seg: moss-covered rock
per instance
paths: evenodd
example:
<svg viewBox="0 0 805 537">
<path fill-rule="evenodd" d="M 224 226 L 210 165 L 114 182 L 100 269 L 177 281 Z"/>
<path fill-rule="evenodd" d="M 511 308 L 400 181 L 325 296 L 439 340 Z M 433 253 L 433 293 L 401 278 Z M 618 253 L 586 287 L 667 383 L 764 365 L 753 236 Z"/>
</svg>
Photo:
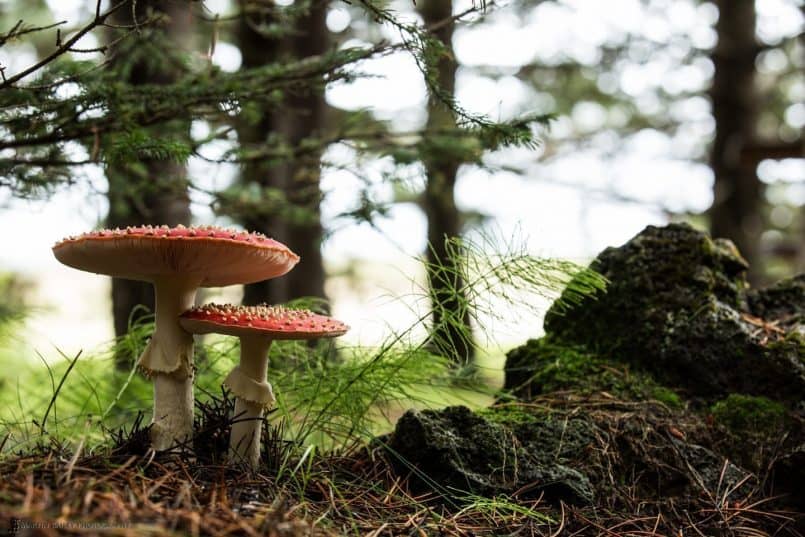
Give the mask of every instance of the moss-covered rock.
<svg viewBox="0 0 805 537">
<path fill-rule="evenodd" d="M 504 388 L 515 391 L 525 397 L 562 389 L 569 387 L 583 389 L 591 375 L 600 373 L 600 368 L 595 358 L 582 347 L 554 342 L 551 338 L 545 338 L 528 340 L 525 344 L 508 352 L 504 369 L 505 375 Z"/>
<path fill-rule="evenodd" d="M 524 497 L 536 497 L 543 494 L 546 501 L 588 504 L 594 499 L 588 478 L 576 470 L 563 464 L 561 456 L 551 449 L 532 450 L 518 438 L 513 429 L 501 423 L 490 421 L 461 405 L 440 410 L 409 411 L 402 416 L 388 442 L 397 471 L 411 475 L 413 485 L 423 489 L 434 489 L 460 496 L 460 491 L 489 496 L 518 493 Z M 529 424 L 529 429 L 538 430 L 552 426 L 536 421 Z M 558 441 L 559 436 L 546 432 L 543 436 Z"/>
<path fill-rule="evenodd" d="M 798 344 L 773 345 L 793 331 L 800 331 L 796 326 L 780 327 L 776 316 L 789 312 L 802 312 L 803 282 L 801 277 L 763 292 L 750 292 L 745 277 L 746 264 L 730 241 L 713 239 L 685 224 L 672 224 L 664 227 L 648 227 L 622 247 L 605 249 L 590 266 L 609 279 L 608 290 L 601 296 L 588 298 L 567 310 L 550 309 L 545 320 L 546 333 L 555 341 L 572 346 L 583 345 L 599 356 L 625 361 L 654 374 L 661 384 L 681 387 L 691 394 L 710 399 L 723 397 L 736 392 L 800 401 L 805 393 L 805 362 Z"/>
<path fill-rule="evenodd" d="M 758 290 L 750 290 L 746 293 L 749 308 L 754 315 L 772 321 L 776 320 L 782 324 L 794 324 L 805 325 L 805 274 L 801 274 L 794 277 L 782 280 L 767 288 Z"/>
<path fill-rule="evenodd" d="M 618 509 L 638 498 L 647 502 L 685 502 L 704 494 L 729 495 L 729 499 L 746 497 L 757 483 L 748 473 L 706 445 L 695 441 L 696 422 L 657 404 L 613 401 L 610 409 L 597 404 L 587 409 L 563 403 L 550 407 L 514 403 L 497 405 L 474 413 L 464 407 L 452 407 L 441 410 L 410 411 L 403 416 L 387 442 L 396 471 L 410 478 L 409 483 L 418 493 L 429 489 L 461 498 L 460 491 L 487 496 L 516 494 L 518 498 L 542 497 L 549 503 L 587 504 L 594 498 L 597 506 Z"/>
<path fill-rule="evenodd" d="M 531 340 L 507 353 L 507 359 L 504 368 L 505 375 L 504 388 L 526 400 L 534 396 L 558 391 L 571 390 L 578 395 L 604 391 L 622 399 L 633 400 L 656 400 L 676 409 L 684 405 L 681 399 L 672 389 L 660 385 L 648 374 L 642 371 L 630 371 L 629 366 L 608 360 L 589 352 L 582 346 L 565 344 L 550 336 L 535 340 Z"/>
</svg>

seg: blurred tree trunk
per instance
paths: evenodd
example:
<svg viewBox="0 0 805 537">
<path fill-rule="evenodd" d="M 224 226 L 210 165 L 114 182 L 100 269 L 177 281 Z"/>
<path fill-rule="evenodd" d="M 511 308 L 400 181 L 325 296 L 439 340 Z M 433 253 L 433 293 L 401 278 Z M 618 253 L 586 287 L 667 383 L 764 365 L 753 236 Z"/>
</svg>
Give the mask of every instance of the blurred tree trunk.
<svg viewBox="0 0 805 537">
<path fill-rule="evenodd" d="M 761 268 L 758 264 L 759 241 L 762 228 L 763 186 L 756 174 L 757 159 L 745 158 L 747 148 L 755 144 L 755 127 L 757 119 L 757 99 L 755 89 L 755 63 L 758 47 L 755 36 L 756 16 L 754 0 L 717 0 L 719 18 L 716 26 L 718 43 L 712 54 L 715 71 L 711 93 L 712 106 L 716 127 L 715 139 L 711 151 L 710 162 L 714 175 L 714 201 L 709 213 L 711 232 L 714 236 L 730 238 L 750 264 L 750 279 L 756 281 Z"/>
<path fill-rule="evenodd" d="M 294 162 L 288 171 L 289 188 L 287 197 L 294 207 L 301 208 L 298 218 L 290 218 L 288 224 L 288 245 L 302 257 L 299 264 L 288 276 L 288 298 L 309 297 L 327 298 L 324 290 L 325 276 L 321 246 L 323 233 L 320 210 L 321 193 L 320 186 L 320 154 L 316 152 Z M 291 96 L 287 115 L 283 119 L 283 132 L 292 146 L 296 146 L 304 139 L 321 133 L 324 127 L 326 102 L 323 95 L 311 90 L 304 90 Z M 297 32 L 288 38 L 289 57 L 302 58 L 325 53 L 328 43 L 328 31 L 326 20 L 329 1 L 313 1 L 308 14 L 297 22 Z"/>
<path fill-rule="evenodd" d="M 246 0 L 241 0 L 240 5 L 241 12 L 236 33 L 237 43 L 242 56 L 242 65 L 244 69 L 256 68 L 278 60 L 279 40 L 265 36 L 259 32 L 260 25 L 271 23 L 270 15 L 260 12 L 252 13 L 252 3 Z M 256 185 L 263 189 L 271 189 L 283 193 L 287 190 L 282 168 L 262 160 L 247 161 L 241 168 L 240 182 L 244 185 Z M 249 211 L 245 214 L 233 214 L 232 217 L 239 221 L 247 230 L 261 232 L 282 242 L 287 242 L 284 220 L 277 210 L 267 206 L 264 211 Z M 241 121 L 238 128 L 238 137 L 241 145 L 266 143 L 270 134 L 277 130 L 278 118 L 266 110 L 260 109 L 258 119 L 251 121 Z M 259 304 L 263 302 L 274 303 L 285 302 L 286 291 L 283 279 L 273 279 L 244 286 L 243 303 L 249 305 Z"/>
<path fill-rule="evenodd" d="M 180 224 L 189 225 L 191 217 L 185 166 L 172 160 L 144 160 L 107 165 L 109 211 L 105 224 L 111 228 L 149 224 L 174 226 Z M 182 68 L 180 60 L 171 54 L 153 55 L 143 48 L 144 41 L 151 39 L 151 32 L 164 32 L 164 37 L 177 45 L 174 50 L 181 51 L 189 36 L 191 24 L 191 15 L 188 3 L 136 0 L 134 13 L 129 5 L 116 12 L 113 23 L 128 25 L 144 20 L 153 12 L 164 15 L 163 21 L 140 36 L 127 41 L 125 50 L 118 50 L 110 68 L 118 70 L 127 82 L 131 85 L 169 83 L 175 80 Z M 155 309 L 152 284 L 114 278 L 112 282 L 112 303 L 115 334 L 119 337 L 127 333 L 130 321 L 140 318 Z M 183 123 L 153 133 L 154 136 L 188 136 L 188 126 Z M 134 357 L 120 354 L 114 358 L 118 369 L 128 369 Z"/>
<path fill-rule="evenodd" d="M 247 229 L 260 231 L 285 243 L 302 258 L 300 262 L 287 276 L 245 286 L 243 304 L 278 303 L 301 297 L 325 297 L 324 285 L 325 277 L 321 247 L 323 230 L 320 219 L 320 153 L 313 152 L 294 156 L 287 162 L 277 165 L 259 161 L 246 164 L 243 169 L 242 180 L 244 184 L 255 184 L 282 192 L 287 203 L 281 208 L 267 207 L 268 211 L 244 216 L 241 221 Z M 244 68 L 257 67 L 281 58 L 305 58 L 326 52 L 328 37 L 326 18 L 328 1 L 315 1 L 310 4 L 309 10 L 297 18 L 289 34 L 277 40 L 262 36 L 247 15 L 241 19 L 238 34 Z M 300 142 L 319 133 L 324 126 L 326 104 L 323 96 L 314 90 L 301 88 L 285 97 L 283 109 L 272 114 L 264 110 L 257 124 L 245 126 L 239 132 L 241 141 L 247 143 L 265 143 L 273 132 L 290 148 L 297 148 Z"/>
<path fill-rule="evenodd" d="M 433 329 L 431 334 L 432 346 L 436 351 L 445 354 L 459 363 L 469 363 L 474 355 L 472 343 L 468 337 L 471 332 L 469 313 L 466 307 L 465 298 L 459 291 L 464 284 L 459 267 L 449 253 L 445 243 L 446 239 L 460 237 L 462 225 L 461 216 L 455 204 L 454 190 L 460 162 L 433 151 L 424 160 L 427 176 L 427 181 L 423 198 L 423 203 L 428 223 L 428 235 L 429 249 L 427 254 L 429 287 L 434 308 Z M 457 65 L 453 57 L 452 40 L 454 25 L 452 19 L 452 0 L 423 0 L 417 6 L 426 26 L 433 27 L 434 34 L 445 46 L 447 54 L 441 57 L 436 67 L 439 85 L 450 94 L 454 94 Z M 455 127 L 455 119 L 449 109 L 441 104 L 436 96 L 431 94 L 428 105 L 428 119 L 426 129 L 432 131 Z"/>
</svg>

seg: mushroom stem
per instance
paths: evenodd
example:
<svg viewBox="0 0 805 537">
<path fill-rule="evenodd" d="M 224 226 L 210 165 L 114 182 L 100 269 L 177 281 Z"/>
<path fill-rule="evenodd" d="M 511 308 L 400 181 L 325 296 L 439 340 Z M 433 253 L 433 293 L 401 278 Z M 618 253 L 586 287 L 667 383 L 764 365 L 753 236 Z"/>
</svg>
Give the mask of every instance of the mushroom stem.
<svg viewBox="0 0 805 537">
<path fill-rule="evenodd" d="M 185 277 L 162 277 L 154 280 L 155 298 L 155 328 L 151 339 L 139 360 L 139 365 L 149 376 L 153 376 L 154 388 L 154 405 L 151 436 L 153 449 L 164 450 L 186 441 L 192 436 L 194 398 L 193 393 L 193 336 L 182 329 L 178 321 L 180 313 L 193 306 L 199 282 Z"/>
<path fill-rule="evenodd" d="M 154 400 L 154 406 L 151 433 L 152 448 L 159 451 L 165 450 L 186 442 L 192 437 L 194 396 L 193 391 L 193 377 L 177 373 L 155 373 L 153 378 Z"/>
<path fill-rule="evenodd" d="M 241 336 L 240 341 L 241 349 L 240 364 L 232 373 L 228 379 L 230 386 L 237 395 L 230 438 L 229 459 L 233 462 L 239 462 L 251 469 L 256 469 L 259 465 L 261 441 L 261 433 L 264 410 L 274 402 L 273 394 L 266 380 L 268 361 L 268 353 L 272 340 L 263 336 Z M 249 392 L 255 392 L 248 397 L 243 396 L 245 386 L 232 386 L 237 383 L 247 382 L 254 381 Z M 240 382 L 235 377 L 240 377 Z"/>
</svg>

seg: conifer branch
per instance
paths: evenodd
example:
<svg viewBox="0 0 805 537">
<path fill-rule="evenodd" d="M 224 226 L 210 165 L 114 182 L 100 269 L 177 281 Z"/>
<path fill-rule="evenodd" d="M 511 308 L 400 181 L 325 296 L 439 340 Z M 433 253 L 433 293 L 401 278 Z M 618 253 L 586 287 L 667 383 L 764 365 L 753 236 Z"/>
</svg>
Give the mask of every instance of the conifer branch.
<svg viewBox="0 0 805 537">
<path fill-rule="evenodd" d="M 127 1 L 124 0 L 114 5 L 104 12 L 100 13 L 101 0 L 97 0 L 96 9 L 96 14 L 93 20 L 78 31 L 69 39 L 65 41 L 52 52 L 40 61 L 13 76 L 4 79 L 0 84 L 0 90 L 12 87 L 15 83 L 32 74 L 38 71 L 64 54 L 71 51 L 76 43 L 87 34 L 96 28 L 104 24 L 107 18 L 124 6 Z"/>
<path fill-rule="evenodd" d="M 61 26 L 67 23 L 65 21 L 61 21 L 46 25 L 27 28 L 22 28 L 24 20 L 20 19 L 9 31 L 4 34 L 0 35 L 0 47 L 10 40 L 15 39 L 27 34 L 39 32 Z"/>
</svg>

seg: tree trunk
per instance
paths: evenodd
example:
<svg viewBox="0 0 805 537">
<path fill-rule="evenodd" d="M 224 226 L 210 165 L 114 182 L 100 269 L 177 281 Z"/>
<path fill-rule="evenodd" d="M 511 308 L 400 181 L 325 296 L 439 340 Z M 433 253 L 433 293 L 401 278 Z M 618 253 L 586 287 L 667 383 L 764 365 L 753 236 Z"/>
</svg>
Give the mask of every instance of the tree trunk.
<svg viewBox="0 0 805 537">
<path fill-rule="evenodd" d="M 244 70 L 256 68 L 278 60 L 279 40 L 263 36 L 257 29 L 259 23 L 271 23 L 267 15 L 262 14 L 256 15 L 248 11 L 249 3 L 243 0 L 240 3 L 241 12 L 236 33 Z M 249 211 L 245 214 L 235 214 L 231 215 L 248 230 L 261 232 L 282 242 L 287 242 L 284 220 L 278 210 L 273 207 L 266 206 L 257 211 Z M 241 168 L 240 182 L 244 185 L 256 185 L 263 189 L 272 189 L 284 194 L 286 190 L 285 176 L 279 168 L 263 160 L 247 161 Z M 250 305 L 285 302 L 285 289 L 283 278 L 267 280 L 244 286 L 243 304 Z M 238 137 L 241 145 L 266 143 L 270 134 L 275 131 L 277 118 L 266 110 L 259 110 L 260 116 L 256 122 L 242 121 L 238 128 Z"/>
<path fill-rule="evenodd" d="M 755 38 L 756 13 L 754 0 L 718 0 L 719 18 L 717 23 L 718 43 L 712 55 L 715 69 L 711 97 L 716 129 L 710 160 L 715 179 L 714 186 L 714 201 L 709 213 L 711 232 L 714 236 L 730 238 L 750 264 L 750 280 L 757 280 L 759 240 L 763 227 L 762 219 L 763 187 L 756 173 L 757 159 L 741 158 L 754 143 L 757 116 L 755 86 L 755 60 L 758 48 Z"/>
<path fill-rule="evenodd" d="M 133 163 L 109 164 L 107 168 L 109 210 L 106 221 L 107 226 L 113 228 L 148 224 L 174 226 L 180 224 L 189 225 L 191 217 L 185 165 L 169 160 L 143 160 Z M 130 321 L 139 319 L 154 310 L 154 294 L 152 284 L 114 278 L 112 282 L 112 305 L 115 334 L 119 337 L 127 334 Z M 133 58 L 128 54 L 138 54 L 138 41 L 150 38 L 145 34 L 126 43 L 129 48 L 113 61 L 112 68 L 120 70 L 127 82 L 133 85 L 152 83 L 168 83 L 176 79 L 180 71 L 176 63 L 165 59 L 157 63 L 147 54 L 140 54 Z M 188 4 L 136 0 L 136 20 L 145 20 L 151 10 L 158 10 L 168 17 L 156 31 L 164 32 L 179 48 L 189 35 L 191 16 Z M 127 6 L 117 12 L 113 21 L 117 24 L 133 24 L 134 18 L 131 7 Z M 128 369 L 136 357 L 118 353 L 114 360 L 118 369 Z M 187 136 L 187 124 L 173 126 L 175 136 Z M 167 131 L 163 128 L 153 136 L 165 137 Z"/>
<path fill-rule="evenodd" d="M 243 304 L 278 303 L 301 297 L 325 298 L 324 284 L 325 275 L 321 250 L 322 232 L 320 217 L 320 153 L 314 153 L 296 156 L 287 162 L 272 166 L 262 162 L 249 163 L 243 167 L 242 181 L 280 190 L 289 204 L 282 210 L 247 216 L 241 220 L 246 227 L 260 231 L 285 243 L 301 257 L 299 266 L 282 278 L 245 286 Z M 279 40 L 268 39 L 257 33 L 247 19 L 242 20 L 238 34 L 245 67 L 256 67 L 281 58 L 299 59 L 320 54 L 326 51 L 328 31 L 326 25 L 327 2 L 313 2 L 309 11 L 296 20 L 294 30 L 287 36 Z M 264 143 L 272 132 L 279 135 L 281 140 L 290 147 L 297 147 L 301 141 L 315 135 L 323 129 L 325 103 L 323 95 L 311 90 L 300 90 L 285 97 L 285 105 L 281 111 L 271 114 L 264 110 L 257 125 L 240 129 L 241 141 L 248 143 Z"/>
<path fill-rule="evenodd" d="M 462 224 L 460 213 L 455 204 L 454 190 L 460 162 L 432 154 L 424 160 L 427 176 L 423 202 L 428 224 L 429 249 L 427 253 L 429 286 L 434 311 L 432 319 L 433 327 L 431 335 L 432 347 L 435 351 L 446 354 L 458 363 L 469 363 L 473 357 L 469 311 L 466 304 L 466 298 L 460 291 L 464 284 L 457 260 L 450 256 L 445 243 L 446 239 L 460 236 Z M 452 38 L 454 27 L 452 20 L 452 1 L 442 0 L 424 0 L 419 3 L 419 10 L 427 27 L 435 26 L 434 34 L 446 46 L 447 54 L 438 61 L 436 76 L 441 87 L 450 94 L 454 94 L 457 65 L 453 57 Z M 429 100 L 427 130 L 431 131 L 455 127 L 455 120 L 451 112 L 439 102 L 436 96 L 431 95 Z"/>
<path fill-rule="evenodd" d="M 294 162 L 288 171 L 289 186 L 288 199 L 295 206 L 302 209 L 299 219 L 290 219 L 288 225 L 288 238 L 290 245 L 301 257 L 300 263 L 288 276 L 288 298 L 311 297 L 326 298 L 324 287 L 325 275 L 321 246 L 323 233 L 320 209 L 321 194 L 320 185 L 320 153 L 314 153 Z M 292 146 L 296 146 L 303 140 L 321 133 L 324 127 L 326 105 L 323 94 L 312 91 L 291 95 L 288 115 L 283 120 L 283 130 Z M 328 32 L 326 24 L 328 2 L 313 2 L 309 13 L 298 21 L 296 34 L 288 38 L 289 55 L 296 58 L 303 58 L 322 54 L 327 50 Z"/>
</svg>

